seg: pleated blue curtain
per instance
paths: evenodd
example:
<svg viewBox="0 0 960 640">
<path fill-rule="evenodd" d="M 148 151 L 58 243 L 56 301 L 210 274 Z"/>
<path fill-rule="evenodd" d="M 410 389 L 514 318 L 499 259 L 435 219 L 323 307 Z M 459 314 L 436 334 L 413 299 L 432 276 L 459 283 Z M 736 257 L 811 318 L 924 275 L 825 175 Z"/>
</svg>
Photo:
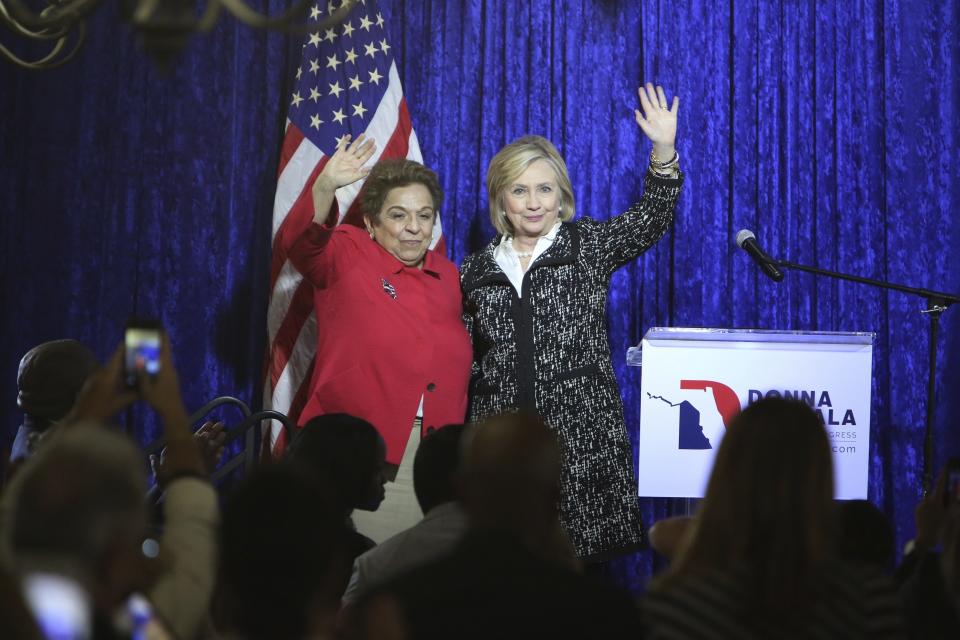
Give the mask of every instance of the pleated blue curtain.
<svg viewBox="0 0 960 640">
<path fill-rule="evenodd" d="M 71 337 L 81 340 L 105 360 L 122 338 L 124 323 L 131 316 L 158 317 L 171 335 L 189 409 L 195 410 L 217 395 L 232 394 L 251 404 L 259 404 L 264 342 L 272 203 L 293 45 L 285 35 L 251 30 L 223 16 L 212 33 L 194 36 L 167 75 L 158 71 L 127 25 L 119 23 L 114 5 L 107 2 L 90 20 L 86 46 L 74 61 L 55 71 L 26 72 L 0 62 L 0 145 L 3 151 L 0 178 L 0 237 L 5 246 L 0 261 L 3 374 L 0 384 L 5 435 L 12 434 L 20 417 L 15 409 L 17 360 L 28 348 L 47 339 Z M 136 408 L 125 419 L 145 442 L 160 434 L 152 412 Z M 268 7 L 275 12 L 287 3 L 273 0 Z M 225 419 L 240 417 L 225 410 Z"/>
<path fill-rule="evenodd" d="M 633 439 L 639 424 L 640 370 L 625 366 L 624 353 L 653 325 L 876 332 L 872 393 L 870 498 L 892 518 L 899 543 L 913 534 L 912 510 L 919 493 L 926 396 L 928 322 L 921 299 L 792 272 L 780 285 L 765 279 L 731 240 L 739 228 L 752 228 L 769 253 L 783 259 L 909 285 L 960 291 L 960 170 L 960 2 L 941 2 L 528 0 L 398 0 L 382 4 L 425 162 L 437 169 L 447 194 L 442 222 L 451 258 L 458 262 L 494 235 L 487 216 L 484 180 L 487 162 L 504 143 L 532 132 L 553 139 L 567 160 L 581 214 L 603 219 L 620 212 L 639 196 L 649 148 L 632 118 L 638 83 L 653 80 L 681 97 L 678 149 L 687 179 L 674 229 L 654 248 L 615 275 L 609 301 L 611 347 Z M 92 20 L 88 46 L 77 61 L 55 73 L 31 74 L 0 65 L 0 140 L 2 341 L 4 426 L 11 433 L 16 424 L 14 371 L 18 357 L 32 344 L 55 337 L 76 336 L 107 357 L 128 314 L 159 315 L 170 330 L 191 408 L 225 392 L 256 402 L 260 394 L 273 184 L 289 86 L 300 45 L 295 39 L 254 31 L 224 17 L 213 33 L 194 38 L 168 78 L 158 74 L 108 9 Z M 960 307 L 943 315 L 934 467 L 960 449 Z M 655 567 L 651 554 L 644 552 L 615 565 L 622 580 L 639 587 Z M 645 522 L 685 509 L 681 501 L 645 500 Z M 151 416 L 137 412 L 131 418 L 145 440 L 157 432 Z M 258 5 L 275 11 L 284 4 L 272 0 Z"/>
<path fill-rule="evenodd" d="M 567 160 L 582 214 L 604 219 L 623 210 L 639 195 L 648 148 L 631 117 L 637 83 L 654 80 L 681 97 L 679 148 L 687 180 L 674 230 L 647 254 L 615 275 L 609 302 L 611 346 L 632 434 L 639 424 L 640 371 L 625 366 L 624 353 L 649 327 L 661 325 L 876 332 L 869 497 L 892 517 L 899 543 L 913 535 L 912 511 L 920 482 L 926 390 L 928 324 L 922 299 L 793 272 L 780 285 L 766 279 L 731 241 L 739 228 L 752 228 L 770 253 L 783 259 L 892 282 L 956 292 L 960 286 L 958 247 L 960 83 L 960 4 L 929 2 L 404 2 L 396 10 L 403 80 L 426 160 L 439 170 L 449 194 L 444 224 L 455 261 L 482 245 L 493 233 L 485 214 L 484 166 L 501 145 L 527 132 L 545 135 L 556 143 Z M 960 446 L 957 399 L 957 309 L 944 315 L 945 337 L 939 341 L 940 370 L 935 469 Z M 643 553 L 618 568 L 627 582 L 650 573 L 653 559 Z M 670 500 L 647 501 L 647 523 L 686 507 Z"/>
</svg>

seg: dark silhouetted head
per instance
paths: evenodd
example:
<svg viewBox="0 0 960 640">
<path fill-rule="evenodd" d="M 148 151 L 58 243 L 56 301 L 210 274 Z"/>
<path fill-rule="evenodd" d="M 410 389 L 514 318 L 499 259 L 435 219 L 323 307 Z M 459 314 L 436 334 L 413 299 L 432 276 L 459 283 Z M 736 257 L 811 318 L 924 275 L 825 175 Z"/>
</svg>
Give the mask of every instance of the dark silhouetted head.
<svg viewBox="0 0 960 640">
<path fill-rule="evenodd" d="M 869 565 L 883 572 L 888 572 L 892 570 L 895 554 L 895 544 L 893 530 L 888 519 L 877 507 L 867 500 L 837 501 L 837 552 L 840 559 L 852 564 Z"/>
<path fill-rule="evenodd" d="M 294 439 L 287 451 L 286 458 L 292 465 L 310 475 L 334 493 L 341 510 L 349 514 L 354 508 L 375 511 L 384 498 L 386 448 L 383 439 L 374 427 L 368 421 L 347 414 L 339 413 L 318 416 L 308 421 Z"/>
<path fill-rule="evenodd" d="M 21 360 L 17 376 L 18 392 L 17 403 L 27 416 L 27 420 L 35 430 L 41 431 L 65 416 L 72 407 L 78 394 L 89 377 L 100 365 L 91 350 L 76 340 L 64 339 L 42 343 L 29 350 Z"/>
<path fill-rule="evenodd" d="M 413 477 L 414 489 L 419 504 L 424 514 L 441 504 L 455 500 L 457 491 L 456 477 L 461 455 L 461 440 L 466 427 L 463 423 L 446 426 L 427 435 L 421 442 L 414 458 Z"/>
<path fill-rule="evenodd" d="M 811 585 L 834 550 L 832 461 L 828 437 L 820 420 L 810 407 L 800 402 L 771 398 L 761 400 L 744 409 L 732 422 L 719 448 L 704 499 L 688 545 L 681 552 L 671 572 L 675 575 L 706 570 L 747 570 L 761 598 L 776 608 L 788 608 L 792 599 L 797 606 L 802 595 L 810 595 Z"/>
<path fill-rule="evenodd" d="M 347 530 L 344 520 L 322 488 L 303 472 L 288 465 L 266 465 L 258 468 L 242 481 L 226 502 L 222 523 L 219 607 L 226 627 L 246 639 L 298 639 L 313 636 L 317 626 L 329 621 L 335 613 L 350 560 L 343 553 Z"/>
<path fill-rule="evenodd" d="M 520 413 L 511 413 L 494 417 L 474 427 L 468 434 L 461 467 L 461 490 L 462 500 L 473 524 L 478 527 L 514 532 L 524 535 L 551 528 L 557 517 L 557 507 L 560 491 L 560 449 L 555 435 L 538 416 Z"/>
</svg>

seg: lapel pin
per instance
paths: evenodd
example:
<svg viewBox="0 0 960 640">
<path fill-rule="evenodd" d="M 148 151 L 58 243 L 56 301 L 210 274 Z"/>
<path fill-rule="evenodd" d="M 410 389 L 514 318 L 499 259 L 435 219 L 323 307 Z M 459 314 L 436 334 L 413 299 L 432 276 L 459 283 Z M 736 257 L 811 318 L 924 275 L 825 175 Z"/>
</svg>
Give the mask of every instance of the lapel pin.
<svg viewBox="0 0 960 640">
<path fill-rule="evenodd" d="M 395 287 L 384 278 L 381 278 L 381 282 L 383 290 L 393 299 L 397 299 L 397 293 Z"/>
</svg>

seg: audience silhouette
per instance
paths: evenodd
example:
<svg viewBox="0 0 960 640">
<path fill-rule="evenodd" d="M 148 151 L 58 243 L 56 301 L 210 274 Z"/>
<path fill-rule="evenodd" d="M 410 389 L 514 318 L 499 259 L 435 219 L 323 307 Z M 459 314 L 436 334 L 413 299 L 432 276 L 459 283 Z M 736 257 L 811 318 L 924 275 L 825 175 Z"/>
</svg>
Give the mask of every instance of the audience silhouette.
<svg viewBox="0 0 960 640">
<path fill-rule="evenodd" d="M 365 420 L 348 414 L 338 413 L 317 416 L 308 421 L 295 437 L 286 453 L 285 460 L 330 492 L 335 510 L 352 531 L 349 548 L 352 559 L 375 546 L 373 540 L 356 531 L 350 516 L 354 509 L 376 511 L 384 499 L 386 478 L 386 446 L 375 427 Z M 345 578 L 341 593 L 347 587 Z"/>
<path fill-rule="evenodd" d="M 288 465 L 266 465 L 252 472 L 230 496 L 224 511 L 217 606 L 217 624 L 228 636 L 248 640 L 294 640 L 331 637 L 343 585 L 343 577 L 349 570 L 349 530 L 332 495 L 300 470 Z"/>
<path fill-rule="evenodd" d="M 0 497 L 0 621 L 4 637 L 177 638 L 184 640 L 338 638 L 527 638 L 531 637 L 766 638 L 773 637 L 956 638 L 960 632 L 960 502 L 945 499 L 945 474 L 916 510 L 917 533 L 892 579 L 893 531 L 883 514 L 868 501 L 834 502 L 830 440 L 815 413 L 802 403 L 770 398 L 749 405 L 731 424 L 719 448 L 704 500 L 695 516 L 658 522 L 651 531 L 652 545 L 672 560 L 638 603 L 624 591 L 585 576 L 559 520 L 561 453 L 554 431 L 538 416 L 522 413 L 501 414 L 477 425 L 449 425 L 423 438 L 414 461 L 414 488 L 424 519 L 377 547 L 352 525 L 353 510 L 376 510 L 383 499 L 386 474 L 384 442 L 372 424 L 344 413 L 313 417 L 293 440 L 283 462 L 257 466 L 226 493 L 221 527 L 216 489 L 208 482 L 227 435 L 223 424 L 210 422 L 191 434 L 168 339 L 162 339 L 160 375 L 142 378 L 136 391 L 123 386 L 122 346 L 102 368 L 87 347 L 70 340 L 45 343 L 25 354 L 18 375 L 19 403 L 25 414 L 17 449 L 21 466 Z M 110 423 L 115 415 L 140 399 L 160 414 L 167 447 L 154 472 L 165 491 L 163 530 L 149 527 L 148 478 L 143 451 Z"/>
<path fill-rule="evenodd" d="M 742 411 L 730 426 L 720 446 L 702 504 L 669 570 L 655 581 L 644 602 L 644 622 L 649 638 L 902 637 L 902 621 L 892 584 L 882 573 L 845 564 L 837 557 L 832 464 L 828 436 L 812 408 L 800 402 L 771 398 L 756 402 Z"/>
<path fill-rule="evenodd" d="M 372 594 L 364 604 L 358 636 L 366 638 L 531 638 L 633 637 L 639 632 L 639 617 L 633 601 L 624 593 L 592 581 L 576 572 L 573 548 L 561 530 L 557 505 L 560 488 L 560 450 L 554 433 L 536 417 L 520 413 L 494 417 L 469 431 L 461 470 L 461 499 L 469 521 L 468 532 L 450 555 L 395 579 Z"/>
<path fill-rule="evenodd" d="M 437 558 L 450 551 L 466 529 L 466 518 L 456 496 L 461 443 L 466 426 L 459 424 L 444 427 L 427 435 L 421 442 L 415 455 L 413 471 L 414 490 L 425 517 L 413 527 L 397 534 L 359 556 L 354 563 L 351 579 L 344 597 L 344 604 L 352 603 L 371 588 L 407 570 Z"/>
</svg>

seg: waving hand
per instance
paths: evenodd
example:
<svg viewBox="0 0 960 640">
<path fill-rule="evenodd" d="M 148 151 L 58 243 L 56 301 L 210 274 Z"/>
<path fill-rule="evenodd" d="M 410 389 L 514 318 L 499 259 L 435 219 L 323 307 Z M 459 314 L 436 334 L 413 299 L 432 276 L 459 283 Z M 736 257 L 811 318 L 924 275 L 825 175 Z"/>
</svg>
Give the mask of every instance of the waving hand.
<svg viewBox="0 0 960 640">
<path fill-rule="evenodd" d="M 672 102 L 669 106 L 662 86 L 654 87 L 652 83 L 648 83 L 638 89 L 642 112 L 635 109 L 635 118 L 637 123 L 653 144 L 655 155 L 662 160 L 666 161 L 673 157 L 675 149 L 674 145 L 677 131 L 677 115 L 679 104 L 679 98 L 674 96 Z"/>
<path fill-rule="evenodd" d="M 349 133 L 341 142 L 314 182 L 311 193 L 314 205 L 314 221 L 321 224 L 326 220 L 336 189 L 350 184 L 365 177 L 371 169 L 363 165 L 373 156 L 377 146 L 372 139 L 365 138 L 364 134 L 359 135 L 356 140 L 351 141 Z"/>
</svg>

